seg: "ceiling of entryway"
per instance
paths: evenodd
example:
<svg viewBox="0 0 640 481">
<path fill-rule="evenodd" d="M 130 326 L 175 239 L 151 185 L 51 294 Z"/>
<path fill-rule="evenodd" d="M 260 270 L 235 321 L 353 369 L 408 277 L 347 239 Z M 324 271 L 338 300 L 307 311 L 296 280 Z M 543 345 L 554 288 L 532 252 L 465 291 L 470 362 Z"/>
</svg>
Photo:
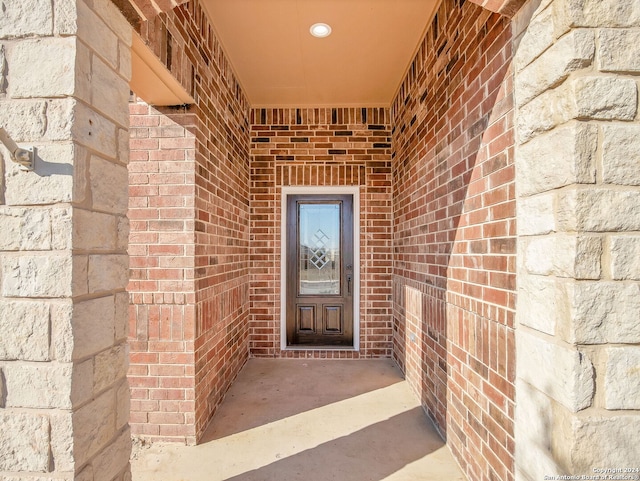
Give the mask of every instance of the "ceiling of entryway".
<svg viewBox="0 0 640 481">
<path fill-rule="evenodd" d="M 440 0 L 203 0 L 204 4 L 218 36 L 253 107 L 318 106 L 388 106 L 392 99 Z M 315 38 L 309 34 L 309 26 L 319 22 L 328 23 L 332 29 L 331 35 L 325 38 Z"/>
</svg>

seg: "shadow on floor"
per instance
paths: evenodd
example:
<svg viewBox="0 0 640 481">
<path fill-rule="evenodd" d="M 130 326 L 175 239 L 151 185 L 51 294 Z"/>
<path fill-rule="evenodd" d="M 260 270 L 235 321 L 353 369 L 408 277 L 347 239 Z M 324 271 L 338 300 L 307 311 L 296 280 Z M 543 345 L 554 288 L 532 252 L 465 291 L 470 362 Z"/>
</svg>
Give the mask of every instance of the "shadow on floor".
<svg viewBox="0 0 640 481">
<path fill-rule="evenodd" d="M 326 360 L 262 359 L 251 359 L 245 366 L 204 434 L 201 444 L 321 407 L 348 399 L 392 385 L 403 381 L 402 374 L 395 364 L 389 360 L 348 360 L 342 361 Z"/>
<path fill-rule="evenodd" d="M 455 481 L 464 479 L 448 450 L 423 412 L 418 400 L 393 363 L 388 360 L 363 361 L 263 360 L 250 360 L 237 379 L 208 429 L 203 442 L 199 446 L 156 445 L 137 453 L 132 462 L 133 481 L 262 481 L 301 480 L 380 481 L 439 480 Z"/>
<path fill-rule="evenodd" d="M 431 429 L 421 408 L 416 407 L 410 410 L 351 434 L 322 444 L 316 447 L 277 461 L 258 469 L 230 478 L 229 481 L 270 481 L 293 480 L 318 481 L 334 480 L 345 481 L 374 481 L 386 479 L 443 447 L 442 441 L 431 436 L 425 436 Z M 433 479 L 450 479 L 439 477 L 433 477 Z"/>
</svg>

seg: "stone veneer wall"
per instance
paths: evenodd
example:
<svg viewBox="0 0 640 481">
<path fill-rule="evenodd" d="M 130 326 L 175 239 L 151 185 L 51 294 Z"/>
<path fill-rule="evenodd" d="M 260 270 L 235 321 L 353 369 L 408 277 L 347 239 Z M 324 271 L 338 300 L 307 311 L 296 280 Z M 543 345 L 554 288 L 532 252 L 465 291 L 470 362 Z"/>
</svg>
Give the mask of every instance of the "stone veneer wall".
<svg viewBox="0 0 640 481">
<path fill-rule="evenodd" d="M 132 211 L 149 219 L 149 224 L 133 223 L 132 236 L 144 233 L 153 234 L 145 240 L 152 258 L 155 252 L 166 269 L 156 269 L 150 265 L 134 271 L 136 276 L 153 276 L 165 282 L 139 288 L 132 282 L 132 299 L 138 305 L 131 318 L 131 334 L 137 338 L 132 358 L 137 360 L 131 371 L 136 421 L 134 431 L 144 437 L 193 443 L 197 441 L 230 385 L 248 357 L 249 304 L 249 105 L 206 16 L 197 0 L 143 23 L 141 35 L 196 101 L 185 116 L 179 116 L 180 110 L 151 110 L 136 117 L 136 127 L 132 144 L 137 146 L 135 170 L 158 169 L 162 176 L 149 175 L 148 182 L 159 186 L 145 195 L 147 206 L 132 205 Z M 178 281 L 184 297 L 175 295 L 173 281 Z M 133 183 L 146 181 L 143 174 L 137 178 L 132 169 Z M 144 152 L 147 148 L 149 162 L 144 166 Z M 173 153 L 181 158 L 172 160 Z"/>
<path fill-rule="evenodd" d="M 514 418 L 515 342 L 514 331 L 516 248 L 514 145 L 513 118 L 512 39 L 511 20 L 467 2 L 445 0 L 441 3 L 392 106 L 394 133 L 393 141 L 394 355 L 464 471 L 471 480 L 514 480 Z"/>
<path fill-rule="evenodd" d="M 38 154 L 34 172 L 24 172 L 10 160 L 7 150 L 0 147 L 0 278 L 0 475 L 1 479 L 129 480 L 130 431 L 128 426 L 129 392 L 126 377 L 127 356 L 126 335 L 128 260 L 126 252 L 128 231 L 127 212 L 128 112 L 131 28 L 109 0 L 28 0 L 3 2 L 0 17 L 0 123 L 19 144 L 37 146 Z"/>
<path fill-rule="evenodd" d="M 640 2 L 609 0 L 544 0 L 531 3 L 531 10 L 538 6 L 515 55 L 518 146 L 516 150 L 518 206 L 518 259 L 516 459 L 519 479 L 531 481 L 558 474 L 597 475 L 596 468 L 639 468 L 640 452 L 640 322 L 640 125 L 638 107 L 638 82 L 640 78 Z M 637 472 L 607 473 L 607 476 L 638 476 Z"/>
<path fill-rule="evenodd" d="M 290 109 L 253 109 L 251 121 L 251 258 L 252 272 L 251 295 L 251 354 L 262 357 L 366 358 L 391 356 L 392 343 L 390 294 L 391 290 L 391 133 L 388 109 L 370 108 L 294 108 Z M 283 186 L 360 186 L 360 293 L 360 352 L 349 350 L 281 350 L 280 338 L 281 226 L 281 190 Z"/>
</svg>

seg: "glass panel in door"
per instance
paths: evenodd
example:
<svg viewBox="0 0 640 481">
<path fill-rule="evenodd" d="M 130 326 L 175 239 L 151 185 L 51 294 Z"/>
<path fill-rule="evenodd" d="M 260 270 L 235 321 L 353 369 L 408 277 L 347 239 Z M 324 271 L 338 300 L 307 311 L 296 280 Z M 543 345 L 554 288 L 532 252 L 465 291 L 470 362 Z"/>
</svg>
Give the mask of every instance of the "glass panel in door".
<svg viewBox="0 0 640 481">
<path fill-rule="evenodd" d="M 298 294 L 302 296 L 309 295 L 340 295 L 340 235 L 341 203 L 328 203 L 308 204 L 300 203 L 298 207 L 299 236 L 298 255 L 299 281 Z"/>
</svg>

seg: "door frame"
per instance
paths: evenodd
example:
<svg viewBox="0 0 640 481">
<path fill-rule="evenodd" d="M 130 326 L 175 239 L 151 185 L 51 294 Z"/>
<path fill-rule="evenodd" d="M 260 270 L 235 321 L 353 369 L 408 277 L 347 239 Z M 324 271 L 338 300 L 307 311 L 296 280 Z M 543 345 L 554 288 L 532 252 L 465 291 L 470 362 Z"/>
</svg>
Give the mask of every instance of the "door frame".
<svg viewBox="0 0 640 481">
<path fill-rule="evenodd" d="M 281 255 L 281 281 L 280 292 L 281 314 L 281 333 L 280 337 L 281 345 L 281 350 L 349 350 L 359 351 L 360 347 L 360 237 L 360 188 L 356 186 L 290 186 L 281 188 L 281 229 L 280 233 Z M 354 278 L 353 313 L 353 347 L 337 346 L 287 346 L 287 340 L 286 311 L 287 249 L 286 223 L 287 219 L 287 200 L 289 195 L 300 195 L 298 194 L 325 195 L 341 194 L 352 195 L 353 199 L 353 274 Z"/>
</svg>

